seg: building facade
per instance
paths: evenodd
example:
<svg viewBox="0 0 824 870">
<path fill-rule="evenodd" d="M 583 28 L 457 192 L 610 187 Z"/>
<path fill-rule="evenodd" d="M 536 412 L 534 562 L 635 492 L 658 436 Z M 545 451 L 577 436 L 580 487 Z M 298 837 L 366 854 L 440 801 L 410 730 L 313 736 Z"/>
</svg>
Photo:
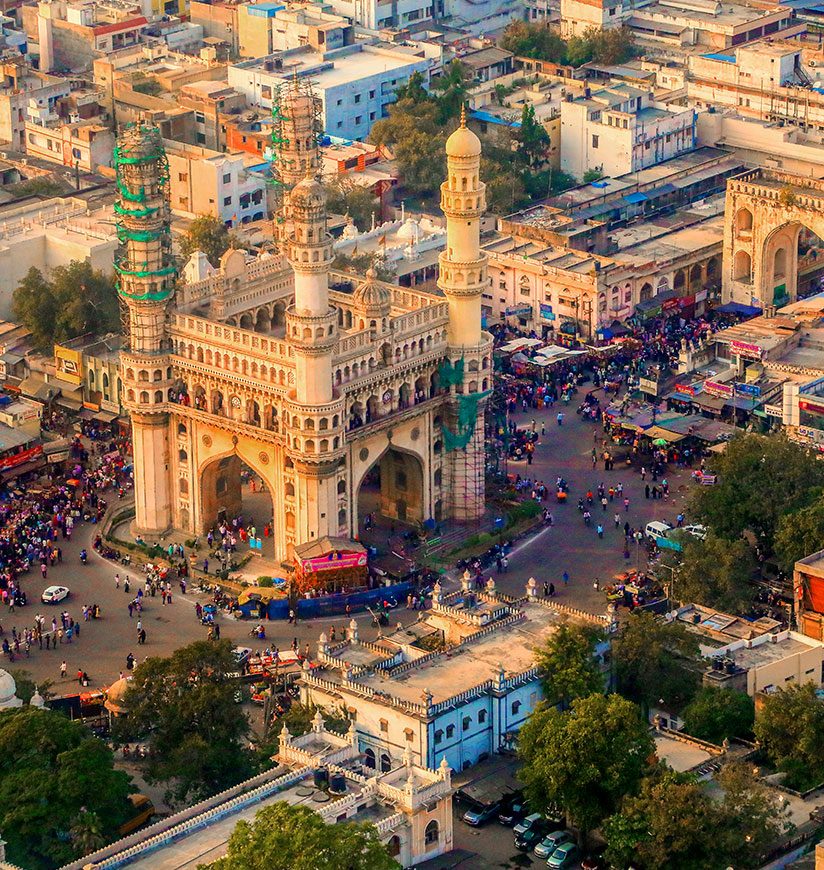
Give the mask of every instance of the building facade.
<svg viewBox="0 0 824 870">
<path fill-rule="evenodd" d="M 121 295 L 129 311 L 129 340 L 121 358 L 124 396 L 134 426 L 137 528 L 142 534 L 159 535 L 172 528 L 199 533 L 241 508 L 240 467 L 243 462 L 259 475 L 271 497 L 276 559 L 290 559 L 294 546 L 328 535 L 354 537 L 359 533 L 358 493 L 368 471 L 380 467 L 382 511 L 398 520 L 415 522 L 433 518 L 475 519 L 484 507 L 483 426 L 475 426 L 492 383 L 491 336 L 481 331 L 481 296 L 486 283 L 486 259 L 479 244 L 479 221 L 485 207 L 483 183 L 479 180 L 480 142 L 463 124 L 447 143 L 449 177 L 442 187 L 442 208 L 447 217 L 448 245 L 440 260 L 441 297 L 383 284 L 371 272 L 352 294 L 328 289 L 333 244 L 326 230 L 325 191 L 315 177 L 319 171 L 315 97 L 300 81 L 291 81 L 282 97 L 277 165 L 285 194 L 278 229 L 278 269 L 252 289 L 227 261 L 219 279 L 206 277 L 201 296 L 173 291 L 175 276 L 168 240 L 167 163 L 157 134 L 142 126 L 126 131 L 115 155 L 121 199 L 118 208 L 125 245 L 118 263 Z M 279 307 L 284 324 L 274 320 L 273 306 Z"/>
</svg>

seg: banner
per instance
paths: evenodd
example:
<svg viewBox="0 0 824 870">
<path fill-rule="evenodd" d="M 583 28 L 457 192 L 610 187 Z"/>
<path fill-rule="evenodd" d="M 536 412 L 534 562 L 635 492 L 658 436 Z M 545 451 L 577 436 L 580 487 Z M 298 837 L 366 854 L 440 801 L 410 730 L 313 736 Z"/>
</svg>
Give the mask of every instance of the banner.
<svg viewBox="0 0 824 870">
<path fill-rule="evenodd" d="M 8 470 L 30 461 L 43 454 L 43 447 L 41 443 L 17 453 L 0 458 L 0 471 Z"/>
<path fill-rule="evenodd" d="M 63 380 L 74 385 L 80 385 L 83 379 L 82 364 L 82 354 L 78 351 L 55 344 L 54 351 L 56 374 Z"/>
<path fill-rule="evenodd" d="M 758 384 L 742 383 L 736 383 L 735 390 L 737 393 L 749 396 L 756 397 L 761 396 L 761 388 Z"/>
<path fill-rule="evenodd" d="M 799 398 L 799 409 L 808 413 L 816 415 L 824 416 L 824 400 L 819 399 L 819 400 L 807 398 Z"/>
<path fill-rule="evenodd" d="M 731 352 L 743 358 L 761 360 L 763 352 L 761 347 L 751 344 L 735 340 L 730 342 Z"/>
<path fill-rule="evenodd" d="M 552 321 L 556 320 L 556 315 L 554 313 L 551 305 L 544 303 L 540 303 L 540 317 L 545 320 Z"/>
<path fill-rule="evenodd" d="M 658 383 L 656 380 L 645 378 L 639 378 L 639 389 L 643 392 L 654 396 L 658 396 Z"/>
<path fill-rule="evenodd" d="M 532 306 L 528 304 L 521 304 L 505 308 L 505 316 L 531 316 L 532 312 Z"/>
<path fill-rule="evenodd" d="M 702 391 L 704 385 L 700 382 L 695 384 L 684 384 L 676 383 L 673 391 L 679 394 L 693 397 Z"/>
<path fill-rule="evenodd" d="M 732 385 L 710 380 L 704 381 L 703 389 L 706 394 L 713 396 L 728 399 L 733 397 L 733 389 Z"/>
<path fill-rule="evenodd" d="M 324 570 L 355 567 L 366 566 L 367 562 L 367 553 L 334 553 L 327 556 L 314 558 L 300 561 L 301 567 L 304 572 L 312 573 Z"/>
</svg>

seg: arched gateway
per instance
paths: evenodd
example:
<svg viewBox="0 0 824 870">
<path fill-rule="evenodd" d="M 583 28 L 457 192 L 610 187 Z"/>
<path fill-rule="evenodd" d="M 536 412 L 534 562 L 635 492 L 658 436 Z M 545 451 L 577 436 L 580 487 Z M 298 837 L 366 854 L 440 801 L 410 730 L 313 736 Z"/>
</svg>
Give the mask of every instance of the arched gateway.
<svg viewBox="0 0 824 870">
<path fill-rule="evenodd" d="M 281 220 L 277 224 L 279 254 L 244 263 L 238 250 L 224 256 L 219 274 L 177 287 L 169 233 L 168 169 L 158 130 L 142 125 L 126 128 L 114 153 L 118 187 L 119 291 L 128 313 L 127 346 L 121 357 L 125 403 L 131 415 L 135 446 L 136 529 L 148 537 L 174 528 L 199 534 L 223 514 L 241 511 L 240 472 L 245 464 L 261 482 L 271 502 L 273 556 L 286 561 L 295 546 L 326 536 L 357 536 L 359 529 L 358 496 L 370 468 L 380 483 L 379 508 L 395 519 L 412 522 L 435 518 L 476 519 L 484 508 L 483 407 L 492 376 L 492 337 L 481 330 L 481 298 L 488 285 L 486 258 L 479 246 L 479 222 L 485 208 L 484 185 L 479 179 L 480 141 L 463 123 L 447 141 L 449 178 L 442 186 L 442 208 L 447 218 L 447 250 L 440 256 L 440 296 L 379 282 L 372 270 L 353 293 L 329 289 L 332 246 L 326 223 L 326 194 L 318 176 L 316 101 L 305 83 L 295 80 L 283 86 L 275 118 L 283 148 L 275 162 L 285 192 Z"/>
<path fill-rule="evenodd" d="M 806 250 L 807 237 L 811 234 L 824 239 L 824 181 L 764 168 L 760 168 L 727 181 L 726 196 L 722 294 L 723 302 L 737 302 L 749 306 L 762 307 L 784 304 L 797 299 L 800 262 L 799 253 Z"/>
</svg>

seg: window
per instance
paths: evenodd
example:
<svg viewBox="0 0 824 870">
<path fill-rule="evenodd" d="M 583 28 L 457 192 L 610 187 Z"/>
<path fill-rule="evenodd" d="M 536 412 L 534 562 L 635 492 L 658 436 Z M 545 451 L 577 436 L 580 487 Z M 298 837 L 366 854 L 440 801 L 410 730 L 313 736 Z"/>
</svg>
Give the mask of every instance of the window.
<svg viewBox="0 0 824 870">
<path fill-rule="evenodd" d="M 178 173 L 178 179 L 180 182 L 184 182 L 188 181 L 188 173 L 186 173 L 180 172 L 182 173 Z"/>
<path fill-rule="evenodd" d="M 386 772 L 390 771 L 391 767 L 391 762 L 390 757 L 387 753 L 382 753 L 380 759 L 380 766 L 381 772 Z"/>
<path fill-rule="evenodd" d="M 478 716 L 478 722 L 481 724 L 485 723 L 487 718 L 487 711 L 485 710 L 480 710 Z"/>
<path fill-rule="evenodd" d="M 388 733 L 388 720 L 384 719 L 380 719 L 379 721 L 381 733 Z"/>
<path fill-rule="evenodd" d="M 230 206 L 232 203 L 232 196 L 228 196 L 223 198 L 223 205 L 226 206 Z"/>
<path fill-rule="evenodd" d="M 270 99 L 272 95 L 272 91 L 271 86 L 265 85 L 261 85 L 261 98 L 266 99 Z"/>
<path fill-rule="evenodd" d="M 370 121 L 374 121 L 376 118 L 376 111 L 375 113 L 374 111 L 369 113 L 369 117 Z"/>
<path fill-rule="evenodd" d="M 369 99 L 374 99 L 376 95 L 376 91 L 374 89 L 369 91 Z"/>
<path fill-rule="evenodd" d="M 81 159 L 82 155 L 81 150 L 78 148 L 72 148 L 72 156 L 76 159 Z"/>
<path fill-rule="evenodd" d="M 462 727 L 463 731 L 468 731 L 471 726 L 471 717 L 465 716 L 462 721 Z"/>
<path fill-rule="evenodd" d="M 336 101 L 336 105 L 338 106 L 342 106 L 342 99 L 337 99 Z"/>
<path fill-rule="evenodd" d="M 356 116 L 355 119 L 355 125 L 361 125 L 363 116 Z"/>
<path fill-rule="evenodd" d="M 451 724 L 447 726 L 446 731 L 446 735 L 447 739 L 454 737 L 455 725 Z"/>
<path fill-rule="evenodd" d="M 205 116 L 203 112 L 195 112 L 195 118 L 196 122 L 201 124 L 205 123 Z"/>
<path fill-rule="evenodd" d="M 436 745 L 441 743 L 443 739 L 443 730 L 439 729 L 434 732 L 434 741 Z"/>
<path fill-rule="evenodd" d="M 521 706 L 521 702 L 517 700 L 513 702 L 511 706 L 511 710 L 512 714 L 518 714 L 519 711 Z"/>
<path fill-rule="evenodd" d="M 599 136 L 594 134 L 592 136 L 592 148 L 596 150 L 599 146 Z"/>
<path fill-rule="evenodd" d="M 362 95 L 358 93 L 354 95 L 354 103 L 358 105 L 361 101 Z"/>
<path fill-rule="evenodd" d="M 425 831 L 425 844 L 430 845 L 438 843 L 439 839 L 439 829 L 438 822 L 433 819 L 427 825 Z"/>
<path fill-rule="evenodd" d="M 367 768 L 375 769 L 376 763 L 375 753 L 373 749 L 367 748 L 364 753 L 365 758 L 364 763 Z"/>
<path fill-rule="evenodd" d="M 414 738 L 414 733 L 413 729 L 407 728 L 404 731 L 405 740 L 408 742 L 412 742 Z"/>
<path fill-rule="evenodd" d="M 197 144 L 205 144 L 206 138 L 204 133 L 200 132 L 196 132 L 196 140 Z"/>
<path fill-rule="evenodd" d="M 229 184 L 231 181 L 231 175 L 229 174 L 223 174 L 222 179 L 222 180 L 224 184 Z"/>
</svg>

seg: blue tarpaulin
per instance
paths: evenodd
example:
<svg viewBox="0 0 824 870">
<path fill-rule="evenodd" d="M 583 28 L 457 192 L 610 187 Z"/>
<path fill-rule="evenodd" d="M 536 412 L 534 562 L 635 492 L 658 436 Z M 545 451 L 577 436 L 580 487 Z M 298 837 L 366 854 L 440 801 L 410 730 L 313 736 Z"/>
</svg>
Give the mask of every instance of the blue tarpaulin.
<svg viewBox="0 0 824 870">
<path fill-rule="evenodd" d="M 627 203 L 634 204 L 642 202 L 647 201 L 649 197 L 645 193 L 641 192 L 637 192 L 626 195 L 623 198 Z"/>
<path fill-rule="evenodd" d="M 761 308 L 755 306 L 751 306 L 736 302 L 728 302 L 714 309 L 720 313 L 726 313 L 739 315 L 745 317 L 753 317 L 761 313 Z"/>
</svg>

